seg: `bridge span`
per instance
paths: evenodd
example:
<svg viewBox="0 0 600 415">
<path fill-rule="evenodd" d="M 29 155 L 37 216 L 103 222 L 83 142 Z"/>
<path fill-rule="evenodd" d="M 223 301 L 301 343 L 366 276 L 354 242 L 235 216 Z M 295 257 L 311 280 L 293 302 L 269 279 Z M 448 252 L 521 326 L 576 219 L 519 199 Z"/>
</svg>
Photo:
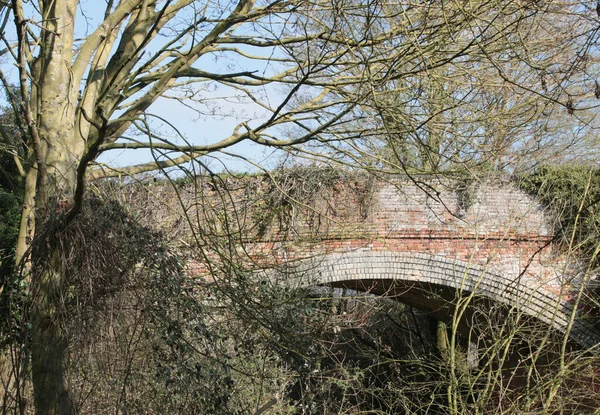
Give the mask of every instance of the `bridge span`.
<svg viewBox="0 0 600 415">
<path fill-rule="evenodd" d="M 207 273 L 206 261 L 220 258 L 212 244 L 236 245 L 234 251 L 251 270 L 276 268 L 301 285 L 327 285 L 393 296 L 406 303 L 437 315 L 452 313 L 448 305 L 471 294 L 522 312 L 569 336 L 582 347 L 593 349 L 600 343 L 600 334 L 588 314 L 573 306 L 584 281 L 578 262 L 565 254 L 554 238 L 552 218 L 545 207 L 507 181 L 497 180 L 460 187 L 446 180 L 429 180 L 419 183 L 406 179 L 378 180 L 356 175 L 326 180 L 305 190 L 306 182 L 295 178 L 280 181 L 276 185 L 266 178 L 257 177 L 217 182 L 200 182 L 182 187 L 156 186 L 151 190 L 159 197 L 147 199 L 142 216 L 161 227 L 174 238 L 192 246 L 201 246 L 203 255 L 194 257 L 189 264 L 190 273 Z M 190 237 L 186 221 L 192 225 L 200 239 Z"/>
</svg>

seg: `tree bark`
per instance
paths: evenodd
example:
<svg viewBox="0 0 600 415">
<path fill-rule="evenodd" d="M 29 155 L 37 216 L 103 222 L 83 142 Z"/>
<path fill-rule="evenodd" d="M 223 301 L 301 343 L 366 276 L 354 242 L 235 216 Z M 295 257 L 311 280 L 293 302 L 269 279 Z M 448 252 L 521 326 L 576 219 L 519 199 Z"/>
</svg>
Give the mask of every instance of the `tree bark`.
<svg viewBox="0 0 600 415">
<path fill-rule="evenodd" d="M 23 215 L 27 221 L 25 233 L 33 234 L 31 257 L 31 284 L 30 288 L 31 310 L 31 365 L 36 415 L 70 415 L 75 413 L 75 406 L 70 392 L 68 370 L 68 347 L 69 343 L 68 320 L 69 311 L 65 306 L 65 299 L 68 293 L 68 279 L 65 274 L 63 244 L 57 242 L 61 231 L 47 231 L 61 226 L 60 221 L 73 202 L 77 170 L 86 146 L 85 140 L 74 133 L 79 80 L 75 79 L 72 71 L 74 26 L 77 4 L 77 0 L 56 0 L 46 5 L 44 25 L 41 36 L 44 45 L 35 61 L 37 71 L 28 107 L 33 138 L 39 141 L 35 149 L 35 161 L 30 168 L 36 170 L 29 174 L 37 176 L 36 185 L 31 187 L 35 197 L 35 214 Z M 24 208 L 31 208 L 31 196 Z"/>
<path fill-rule="evenodd" d="M 76 412 L 68 383 L 68 346 L 69 342 L 68 321 L 69 311 L 64 299 L 68 296 L 68 275 L 65 275 L 65 245 L 59 242 L 59 236 L 64 226 L 65 215 L 73 204 L 73 196 L 76 183 L 76 168 L 79 155 L 75 152 L 65 152 L 73 138 L 66 125 L 62 137 L 55 136 L 53 143 L 58 143 L 47 148 L 49 164 L 47 185 L 37 191 L 36 204 L 36 223 L 31 262 L 31 302 L 32 345 L 31 350 L 32 376 L 36 414 L 53 414 L 70 415 Z M 58 126 L 65 124 L 57 122 Z"/>
<path fill-rule="evenodd" d="M 60 252 L 56 248 L 49 269 L 35 276 L 38 294 L 35 298 L 32 315 L 32 376 L 36 414 L 51 414 L 70 415 L 75 413 L 74 403 L 70 393 L 67 376 L 68 370 L 68 333 L 64 323 L 65 314 L 60 305 L 63 292 L 64 275 L 54 269 L 58 264 Z"/>
</svg>

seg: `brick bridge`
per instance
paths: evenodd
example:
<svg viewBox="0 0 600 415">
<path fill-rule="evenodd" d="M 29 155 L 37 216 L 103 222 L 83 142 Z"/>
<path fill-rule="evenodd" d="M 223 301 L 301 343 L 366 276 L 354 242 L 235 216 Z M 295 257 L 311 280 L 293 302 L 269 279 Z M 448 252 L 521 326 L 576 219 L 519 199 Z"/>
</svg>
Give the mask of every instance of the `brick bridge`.
<svg viewBox="0 0 600 415">
<path fill-rule="evenodd" d="M 539 203 L 507 181 L 498 180 L 456 189 L 457 185 L 444 181 L 429 180 L 419 184 L 406 179 L 376 180 L 351 174 L 347 176 L 320 180 L 291 176 L 279 180 L 277 185 L 263 177 L 179 186 L 176 193 L 171 186 L 155 186 L 150 189 L 156 197 L 146 199 L 143 215 L 182 243 L 203 245 L 204 258 L 217 257 L 210 245 L 226 239 L 236 245 L 235 251 L 251 269 L 278 267 L 268 274 L 283 276 L 287 284 L 308 285 L 326 285 L 394 296 L 403 302 L 429 312 L 440 318 L 448 318 L 457 299 L 471 294 L 522 312 L 564 333 L 568 332 L 572 340 L 586 348 L 594 348 L 600 341 L 600 333 L 578 312 L 574 314 L 572 305 L 580 278 L 575 261 L 566 259 L 554 241 L 551 219 Z M 200 240 L 190 241 L 189 230 L 177 212 L 183 212 L 201 236 Z M 197 258 L 190 262 L 190 272 L 197 274 L 207 272 L 205 261 Z M 227 233 L 223 228 L 223 222 L 229 223 Z"/>
</svg>

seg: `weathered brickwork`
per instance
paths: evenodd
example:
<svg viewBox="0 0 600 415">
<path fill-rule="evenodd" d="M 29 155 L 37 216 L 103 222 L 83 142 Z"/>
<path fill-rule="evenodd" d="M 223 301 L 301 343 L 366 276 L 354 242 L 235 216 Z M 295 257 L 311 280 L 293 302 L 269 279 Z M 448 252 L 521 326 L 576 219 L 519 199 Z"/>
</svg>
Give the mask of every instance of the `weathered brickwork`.
<svg viewBox="0 0 600 415">
<path fill-rule="evenodd" d="M 180 189 L 177 196 L 167 188 L 155 188 L 161 194 L 157 199 L 172 212 L 183 210 L 199 234 L 207 235 L 207 224 L 211 225 L 215 244 L 229 236 L 249 267 L 257 268 L 288 264 L 290 269 L 302 270 L 299 274 L 303 284 L 332 284 L 343 285 L 344 281 L 391 281 L 433 284 L 457 290 L 474 291 L 501 303 L 516 305 L 527 313 L 562 331 L 567 330 L 572 307 L 568 303 L 577 274 L 552 240 L 552 223 L 541 205 L 509 183 L 499 181 L 484 183 L 457 192 L 455 183 L 431 180 L 416 184 L 408 180 L 373 181 L 367 185 L 352 180 L 340 180 L 320 188 L 318 192 L 303 194 L 297 191 L 283 196 L 265 180 L 252 178 L 243 185 L 235 181 L 227 193 L 204 184 Z M 146 205 L 146 215 L 166 227 L 166 231 L 192 246 L 194 242 L 178 223 L 177 215 L 164 215 L 164 209 Z M 574 340 L 589 348 L 600 341 L 600 335 L 580 321 L 570 328 Z M 218 255 L 205 248 L 203 258 L 190 262 L 190 273 L 206 272 L 205 259 L 218 261 Z"/>
<path fill-rule="evenodd" d="M 590 349 L 600 341 L 597 330 L 576 319 L 570 326 L 569 318 L 573 310 L 571 305 L 547 290 L 525 284 L 518 278 L 512 279 L 494 273 L 482 266 L 444 257 L 420 253 L 403 253 L 384 251 L 354 251 L 344 253 L 335 253 L 305 261 L 289 275 L 299 275 L 295 285 L 330 285 L 347 288 L 367 290 L 375 294 L 388 295 L 402 300 L 407 290 L 419 289 L 423 291 L 433 286 L 440 286 L 455 293 L 454 298 L 462 298 L 467 293 L 476 293 L 518 310 L 547 324 L 561 332 L 569 330 L 573 340 Z M 440 304 L 426 294 L 419 294 L 423 297 L 413 305 L 433 312 Z"/>
</svg>

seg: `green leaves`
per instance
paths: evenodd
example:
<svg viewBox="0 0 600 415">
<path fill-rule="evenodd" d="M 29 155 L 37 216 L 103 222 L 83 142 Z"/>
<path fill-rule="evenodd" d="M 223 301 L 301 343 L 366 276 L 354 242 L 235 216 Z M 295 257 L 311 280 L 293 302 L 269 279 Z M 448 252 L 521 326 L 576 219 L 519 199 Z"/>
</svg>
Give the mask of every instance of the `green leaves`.
<svg viewBox="0 0 600 415">
<path fill-rule="evenodd" d="M 597 263 L 598 259 L 593 256 L 600 239 L 600 168 L 575 165 L 565 165 L 555 166 L 547 165 L 539 168 L 531 174 L 524 176 L 520 182 L 522 188 L 532 194 L 549 207 L 556 218 L 555 226 L 557 234 L 568 247 L 574 250 L 581 256 Z"/>
</svg>

